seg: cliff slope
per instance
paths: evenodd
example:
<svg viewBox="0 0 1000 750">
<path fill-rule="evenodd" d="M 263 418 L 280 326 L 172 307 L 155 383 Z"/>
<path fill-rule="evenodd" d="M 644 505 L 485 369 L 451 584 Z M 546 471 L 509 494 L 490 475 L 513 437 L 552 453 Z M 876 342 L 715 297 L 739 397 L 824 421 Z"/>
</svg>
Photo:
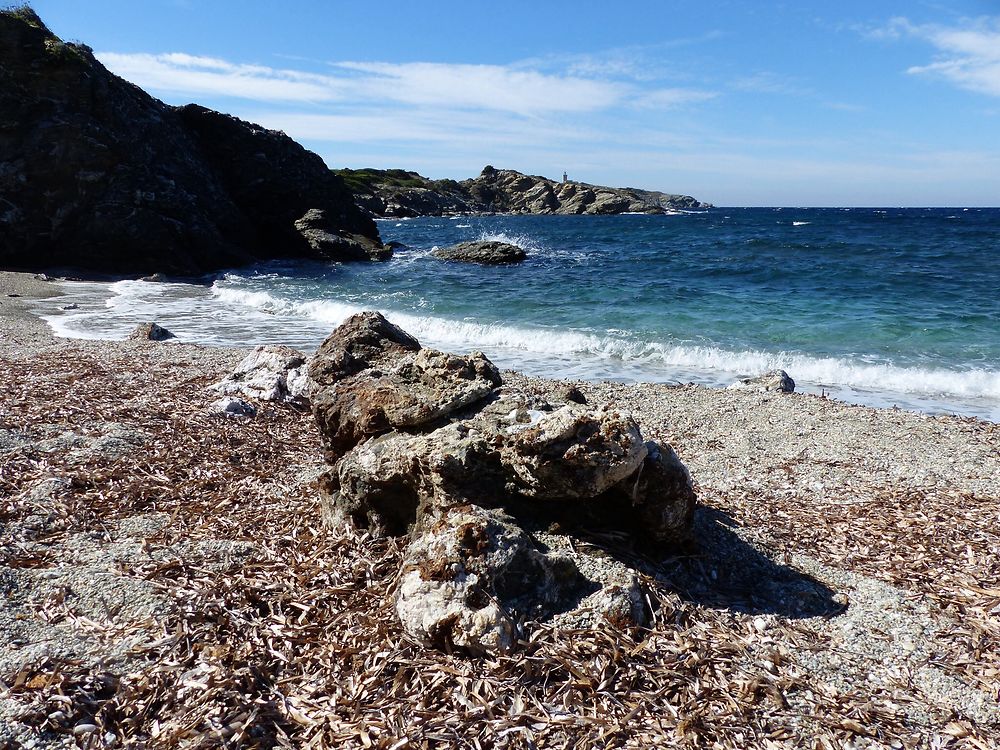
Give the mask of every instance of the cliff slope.
<svg viewBox="0 0 1000 750">
<path fill-rule="evenodd" d="M 358 210 L 342 181 L 320 159 L 283 134 L 196 106 L 170 107 L 106 70 L 85 45 L 63 43 L 27 8 L 0 11 L 0 267 L 30 269 L 66 266 L 84 270 L 126 275 L 153 272 L 192 275 L 275 257 L 310 257 L 340 260 L 386 256 L 373 221 Z M 308 232 L 300 223 L 309 212 Z"/>
</svg>

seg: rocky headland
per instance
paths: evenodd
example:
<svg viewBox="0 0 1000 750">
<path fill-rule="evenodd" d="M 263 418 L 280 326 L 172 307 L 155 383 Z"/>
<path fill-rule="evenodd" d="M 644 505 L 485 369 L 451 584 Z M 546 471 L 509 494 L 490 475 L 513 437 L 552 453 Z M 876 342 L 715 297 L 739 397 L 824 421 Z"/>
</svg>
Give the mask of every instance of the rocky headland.
<svg viewBox="0 0 1000 750">
<path fill-rule="evenodd" d="M 281 133 L 195 105 L 171 107 L 109 72 L 85 45 L 63 42 L 28 8 L 0 10 L 0 267 L 27 269 L 63 267 L 115 275 L 135 275 L 158 272 L 188 276 L 277 257 L 347 260 L 383 259 L 392 254 L 381 243 L 375 224 L 357 208 L 342 180 L 330 171 L 321 158 Z"/>
<path fill-rule="evenodd" d="M 629 188 L 614 188 L 567 180 L 562 182 L 539 176 L 526 175 L 516 171 L 486 166 L 478 177 L 460 181 L 450 180 L 431 180 L 416 173 L 402 170 L 337 170 L 353 193 L 359 206 L 372 217 L 406 217 L 466 214 L 527 214 L 606 215 L 628 213 L 662 214 L 683 210 L 702 210 L 712 207 L 690 196 Z"/>
</svg>

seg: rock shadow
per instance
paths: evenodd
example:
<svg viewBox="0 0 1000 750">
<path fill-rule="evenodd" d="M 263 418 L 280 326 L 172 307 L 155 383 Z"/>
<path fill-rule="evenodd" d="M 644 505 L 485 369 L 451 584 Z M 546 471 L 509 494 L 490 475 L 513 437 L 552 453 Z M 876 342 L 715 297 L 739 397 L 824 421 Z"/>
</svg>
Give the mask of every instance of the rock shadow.
<svg viewBox="0 0 1000 750">
<path fill-rule="evenodd" d="M 740 537 L 735 530 L 737 525 L 733 518 L 721 510 L 698 505 L 695 512 L 691 543 L 683 554 L 662 558 L 621 537 L 599 529 L 575 529 L 572 533 L 622 562 L 655 578 L 687 601 L 714 609 L 723 609 L 750 615 L 772 614 L 791 619 L 835 616 L 846 610 L 835 591 L 808 574 L 776 561 Z"/>
</svg>

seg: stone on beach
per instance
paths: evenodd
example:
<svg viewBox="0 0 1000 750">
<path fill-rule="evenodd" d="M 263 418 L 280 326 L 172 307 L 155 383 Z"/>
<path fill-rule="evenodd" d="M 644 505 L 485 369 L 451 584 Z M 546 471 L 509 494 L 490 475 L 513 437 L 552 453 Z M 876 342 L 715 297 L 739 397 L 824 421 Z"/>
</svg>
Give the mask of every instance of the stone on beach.
<svg viewBox="0 0 1000 750">
<path fill-rule="evenodd" d="M 351 318 L 320 346 L 309 368 L 309 375 L 314 382 L 312 408 L 328 450 L 334 455 L 346 452 L 363 440 L 399 428 L 415 428 L 435 421 L 485 398 L 500 384 L 499 372 L 483 354 L 475 352 L 465 358 L 421 347 L 417 342 L 377 313 L 362 313 Z"/>
<path fill-rule="evenodd" d="M 554 404 L 504 384 L 492 363 L 479 352 L 463 357 L 421 348 L 417 341 L 375 312 L 352 316 L 322 344 L 310 366 L 314 414 L 333 465 L 321 479 L 323 515 L 328 525 L 346 522 L 383 534 L 410 536 L 395 607 L 406 632 L 428 646 L 477 654 L 513 648 L 520 618 L 547 619 L 586 604 L 579 612 L 626 627 L 644 623 L 646 612 L 639 580 L 627 571 L 594 568 L 589 579 L 569 556 L 539 548 L 528 529 L 556 525 L 565 529 L 608 523 L 662 547 L 683 542 L 690 529 L 695 498 L 688 473 L 671 448 L 644 440 L 634 419 L 616 409 L 573 402 Z"/>
<path fill-rule="evenodd" d="M 243 400 L 230 396 L 224 396 L 211 404 L 209 408 L 209 413 L 220 416 L 231 417 L 252 417 L 256 415 L 256 408 L 251 404 Z"/>
<path fill-rule="evenodd" d="M 738 380 L 728 387 L 735 390 L 743 389 L 764 392 L 776 392 L 791 393 L 795 390 L 795 381 L 783 370 L 778 369 L 764 373 L 759 376 Z"/>
<path fill-rule="evenodd" d="M 127 337 L 131 340 L 151 341 L 160 342 L 177 338 L 173 333 L 153 322 L 138 325 Z"/>
<path fill-rule="evenodd" d="M 306 356 L 291 346 L 259 346 L 246 356 L 229 376 L 208 388 L 226 396 L 241 396 L 263 401 L 285 402 L 303 405 L 309 402 L 309 382 L 306 372 Z"/>
</svg>

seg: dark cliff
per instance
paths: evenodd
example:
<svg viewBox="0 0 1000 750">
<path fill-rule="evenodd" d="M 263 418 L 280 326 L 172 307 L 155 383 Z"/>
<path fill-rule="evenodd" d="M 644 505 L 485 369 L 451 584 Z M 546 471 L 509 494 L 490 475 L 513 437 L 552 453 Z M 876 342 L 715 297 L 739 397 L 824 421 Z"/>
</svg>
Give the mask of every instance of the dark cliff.
<svg viewBox="0 0 1000 750">
<path fill-rule="evenodd" d="M 358 210 L 342 181 L 319 158 L 283 134 L 196 106 L 170 107 L 107 71 L 84 45 L 65 43 L 53 35 L 31 10 L 0 10 L 0 267 L 32 269 L 62 266 L 119 275 L 155 272 L 191 275 L 276 257 L 303 257 L 342 260 L 386 257 L 374 223 Z"/>
<path fill-rule="evenodd" d="M 599 215 L 630 213 L 661 214 L 679 210 L 698 210 L 712 207 L 690 196 L 629 188 L 613 188 L 572 181 L 560 182 L 543 177 L 526 175 L 513 170 L 499 170 L 487 165 L 478 177 L 461 181 L 428 179 L 416 173 L 399 170 L 338 170 L 353 193 L 358 204 L 369 215 L 404 217 L 469 213 L 540 214 L 576 214 Z"/>
</svg>

